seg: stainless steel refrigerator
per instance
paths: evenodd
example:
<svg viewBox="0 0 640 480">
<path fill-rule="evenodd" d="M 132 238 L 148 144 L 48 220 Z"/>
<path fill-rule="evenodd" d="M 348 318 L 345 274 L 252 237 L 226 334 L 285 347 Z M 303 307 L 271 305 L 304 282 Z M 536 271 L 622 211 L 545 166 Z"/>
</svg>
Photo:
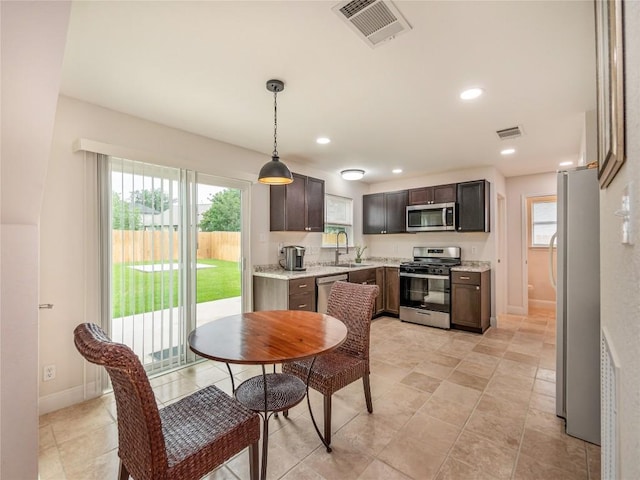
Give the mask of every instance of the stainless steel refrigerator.
<svg viewBox="0 0 640 480">
<path fill-rule="evenodd" d="M 557 207 L 557 260 L 556 355 L 556 412 L 558 416 L 566 419 L 566 434 L 600 445 L 600 288 L 599 235 L 599 188 L 596 169 L 581 169 L 558 172 Z"/>
</svg>

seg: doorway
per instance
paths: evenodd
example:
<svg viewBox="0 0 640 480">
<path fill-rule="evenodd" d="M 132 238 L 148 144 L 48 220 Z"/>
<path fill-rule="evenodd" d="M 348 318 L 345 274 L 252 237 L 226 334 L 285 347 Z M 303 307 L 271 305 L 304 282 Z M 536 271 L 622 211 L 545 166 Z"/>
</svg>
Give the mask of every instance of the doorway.
<svg viewBox="0 0 640 480">
<path fill-rule="evenodd" d="M 496 222 L 497 258 L 497 262 L 495 275 L 496 289 L 496 318 L 507 311 L 507 283 L 506 279 L 507 275 L 506 254 L 506 201 L 503 195 L 497 193 L 497 218 Z"/>
<path fill-rule="evenodd" d="M 555 247 L 549 245 L 557 228 L 557 195 L 534 195 L 525 198 L 525 208 L 526 230 L 524 250 L 527 258 L 525 298 L 528 313 L 539 311 L 554 311 L 556 303 L 556 293 L 552 278 L 555 274 Z"/>
</svg>

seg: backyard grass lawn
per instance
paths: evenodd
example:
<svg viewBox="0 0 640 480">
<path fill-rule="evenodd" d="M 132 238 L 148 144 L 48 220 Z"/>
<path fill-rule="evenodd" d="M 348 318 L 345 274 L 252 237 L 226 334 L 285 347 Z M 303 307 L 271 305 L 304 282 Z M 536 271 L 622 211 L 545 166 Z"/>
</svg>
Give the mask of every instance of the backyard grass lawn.
<svg viewBox="0 0 640 480">
<path fill-rule="evenodd" d="M 131 268 L 132 264 L 112 264 L 112 286 L 113 318 L 170 308 L 178 305 L 178 272 L 144 272 Z M 196 269 L 197 303 L 240 296 L 241 292 L 241 276 L 238 262 L 209 259 L 199 259 L 196 263 L 201 264 L 215 265 L 213 268 Z M 135 265 L 151 264 L 149 262 L 141 262 Z M 170 290 L 173 290 L 173 298 L 170 299 Z"/>
</svg>

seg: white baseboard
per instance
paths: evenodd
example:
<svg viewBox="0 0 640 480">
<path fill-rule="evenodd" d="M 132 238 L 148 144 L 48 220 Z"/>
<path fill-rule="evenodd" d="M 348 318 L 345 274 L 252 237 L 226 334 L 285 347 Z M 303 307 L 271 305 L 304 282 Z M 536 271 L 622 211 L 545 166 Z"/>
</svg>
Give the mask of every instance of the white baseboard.
<svg viewBox="0 0 640 480">
<path fill-rule="evenodd" d="M 556 301 L 541 300 L 529 299 L 529 307 L 532 308 L 536 308 L 550 310 L 554 310 L 556 306 Z"/>
<path fill-rule="evenodd" d="M 507 312 L 508 314 L 519 315 L 525 315 L 527 314 L 527 310 L 526 308 L 522 306 L 518 306 L 508 305 L 507 308 Z"/>
<path fill-rule="evenodd" d="M 102 393 L 98 388 L 96 382 L 89 382 L 86 387 L 86 394 L 83 386 L 81 385 L 62 391 L 40 397 L 38 403 L 39 415 L 49 413 L 84 401 L 98 396 Z"/>
</svg>

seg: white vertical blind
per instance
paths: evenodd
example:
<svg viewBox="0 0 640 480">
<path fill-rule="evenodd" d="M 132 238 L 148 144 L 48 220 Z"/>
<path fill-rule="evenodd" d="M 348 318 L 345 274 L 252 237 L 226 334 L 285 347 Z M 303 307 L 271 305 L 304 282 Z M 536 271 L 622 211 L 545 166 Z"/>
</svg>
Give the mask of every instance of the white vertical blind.
<svg viewBox="0 0 640 480">
<path fill-rule="evenodd" d="M 139 357 L 149 373 L 158 373 L 199 360 L 187 347 L 187 334 L 198 325 L 227 315 L 240 313 L 244 308 L 242 292 L 247 279 L 242 268 L 243 237 L 240 232 L 249 227 L 247 214 L 249 183 L 213 177 L 186 170 L 130 160 L 113 156 L 99 155 L 101 263 L 102 273 L 102 324 L 113 340 L 129 345 Z M 214 207 L 204 202 L 201 195 L 230 190 L 239 192 L 240 227 L 234 224 L 235 234 L 211 244 L 216 233 L 226 233 L 225 225 L 205 238 L 207 245 L 198 261 L 199 220 L 205 209 Z M 197 292 L 199 280 L 203 291 L 199 299 Z"/>
<path fill-rule="evenodd" d="M 183 221 L 185 212 L 185 176 L 180 169 L 149 164 L 116 157 L 108 157 L 108 169 L 102 183 L 110 186 L 107 218 L 111 227 L 104 232 L 110 244 L 106 264 L 110 270 L 109 289 L 109 329 L 113 340 L 127 344 L 135 351 L 149 372 L 154 372 L 182 365 L 185 357 L 185 280 L 186 276 L 183 244 L 188 223 Z"/>
</svg>

